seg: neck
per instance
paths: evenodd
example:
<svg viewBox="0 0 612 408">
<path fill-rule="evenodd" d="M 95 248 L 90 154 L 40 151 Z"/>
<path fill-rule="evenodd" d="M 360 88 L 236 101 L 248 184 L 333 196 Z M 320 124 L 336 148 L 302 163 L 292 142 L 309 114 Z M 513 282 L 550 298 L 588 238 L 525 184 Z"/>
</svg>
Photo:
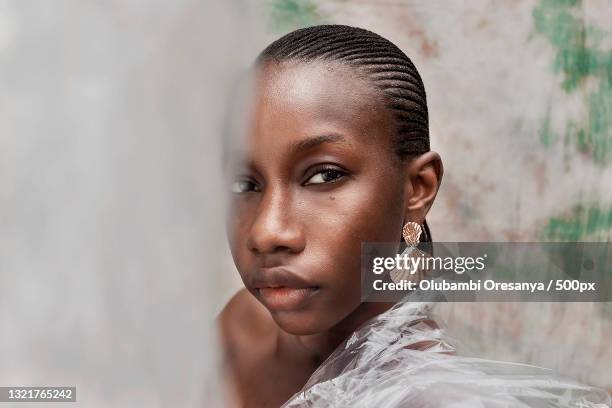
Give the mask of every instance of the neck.
<svg viewBox="0 0 612 408">
<path fill-rule="evenodd" d="M 384 312 L 394 305 L 393 303 L 370 302 L 372 303 L 361 303 L 357 308 L 341 321 L 329 329 L 323 332 L 311 335 L 301 335 L 295 336 L 299 343 L 310 352 L 319 359 L 324 360 L 345 340 L 364 323 L 368 320 Z"/>
</svg>

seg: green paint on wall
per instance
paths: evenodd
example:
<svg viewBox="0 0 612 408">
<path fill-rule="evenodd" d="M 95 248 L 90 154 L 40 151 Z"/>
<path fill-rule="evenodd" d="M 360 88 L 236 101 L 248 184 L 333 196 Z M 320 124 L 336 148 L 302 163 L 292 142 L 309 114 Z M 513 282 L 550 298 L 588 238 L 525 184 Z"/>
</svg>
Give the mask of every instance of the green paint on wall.
<svg viewBox="0 0 612 408">
<path fill-rule="evenodd" d="M 609 155 L 612 150 L 612 79 L 608 79 L 598 90 L 589 95 L 589 117 L 587 133 L 590 137 L 587 141 L 587 145 L 593 146 L 594 161 L 601 162 L 605 162 L 609 159 Z M 612 60 L 610 60 L 609 67 L 612 67 Z M 608 69 L 612 72 L 612 68 Z"/>
<path fill-rule="evenodd" d="M 568 93 L 574 92 L 586 83 L 587 79 L 595 79 L 597 88 L 589 93 L 584 101 L 588 111 L 583 123 L 570 125 L 565 131 L 580 151 L 590 156 L 597 164 L 607 164 L 612 157 L 612 50 L 603 50 L 598 45 L 604 37 L 610 36 L 610 32 L 600 28 L 587 25 L 580 15 L 581 0 L 540 0 L 539 5 L 532 11 L 536 30 L 547 38 L 556 51 L 553 67 L 554 71 L 563 75 L 562 89 Z M 542 132 L 539 139 L 546 147 L 553 140 L 549 137 L 543 137 Z M 542 129 L 550 131 L 550 123 L 544 123 Z"/>
<path fill-rule="evenodd" d="M 323 19 L 317 9 L 315 2 L 308 0 L 271 0 L 268 3 L 270 9 L 269 30 L 275 33 L 285 33 L 296 29 L 321 23 Z"/>
<path fill-rule="evenodd" d="M 612 207 L 605 209 L 596 204 L 586 207 L 582 205 L 575 206 L 569 214 L 551 218 L 545 226 L 542 235 L 543 240 L 550 241 L 565 241 L 569 242 L 574 241 L 609 241 L 612 230 Z"/>
<path fill-rule="evenodd" d="M 556 139 L 556 135 L 551 128 L 550 119 L 550 115 L 547 115 L 541 128 L 539 132 L 540 140 L 544 146 L 551 146 Z"/>
</svg>

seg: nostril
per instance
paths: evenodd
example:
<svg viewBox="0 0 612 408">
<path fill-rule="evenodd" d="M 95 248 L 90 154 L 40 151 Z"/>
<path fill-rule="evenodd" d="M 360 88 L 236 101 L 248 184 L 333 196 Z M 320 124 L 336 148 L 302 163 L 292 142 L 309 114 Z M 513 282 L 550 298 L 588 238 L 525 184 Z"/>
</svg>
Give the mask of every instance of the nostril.
<svg viewBox="0 0 612 408">
<path fill-rule="evenodd" d="M 304 237 L 299 229 L 287 228 L 280 230 L 261 230 L 252 231 L 246 242 L 249 250 L 256 254 L 267 254 L 279 252 L 284 252 L 297 253 L 302 251 L 304 247 Z"/>
<path fill-rule="evenodd" d="M 247 245 L 250 251 L 257 254 L 263 254 L 279 252 L 286 251 L 291 251 L 290 247 L 286 244 L 280 243 L 278 239 L 271 238 L 271 239 L 247 239 Z"/>
</svg>

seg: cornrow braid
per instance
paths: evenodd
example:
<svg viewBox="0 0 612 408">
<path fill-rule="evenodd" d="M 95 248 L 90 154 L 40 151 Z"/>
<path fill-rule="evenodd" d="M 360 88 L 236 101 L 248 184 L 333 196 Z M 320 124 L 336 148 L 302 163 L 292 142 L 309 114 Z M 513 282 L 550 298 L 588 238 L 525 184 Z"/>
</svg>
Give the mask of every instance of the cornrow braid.
<svg viewBox="0 0 612 408">
<path fill-rule="evenodd" d="M 279 62 L 291 60 L 307 62 L 317 60 L 341 62 L 356 68 L 365 73 L 376 89 L 380 90 L 393 113 L 397 124 L 397 130 L 394 142 L 396 151 L 400 158 L 422 154 L 430 150 L 426 96 L 422 80 L 412 61 L 394 44 L 377 34 L 364 29 L 343 25 L 319 25 L 296 30 L 275 41 L 262 51 L 257 60 L 258 64 L 272 61 Z"/>
<path fill-rule="evenodd" d="M 408 56 L 390 41 L 375 33 L 364 29 L 343 25 L 318 25 L 296 30 L 287 34 L 271 44 L 260 53 L 256 61 L 257 65 L 269 62 L 298 61 L 308 62 L 317 60 L 341 62 L 360 70 L 381 93 L 393 115 L 397 125 L 394 143 L 396 152 L 401 159 L 422 154 L 430 150 L 428 123 L 428 112 L 424 84 L 416 68 Z M 430 230 L 425 220 L 421 242 L 432 242 Z"/>
</svg>

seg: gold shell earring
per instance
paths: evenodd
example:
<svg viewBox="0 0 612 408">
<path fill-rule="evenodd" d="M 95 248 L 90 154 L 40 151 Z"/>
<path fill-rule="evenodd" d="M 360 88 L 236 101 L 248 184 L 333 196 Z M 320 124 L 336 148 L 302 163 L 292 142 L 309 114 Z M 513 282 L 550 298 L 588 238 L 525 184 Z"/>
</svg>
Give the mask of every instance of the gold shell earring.
<svg viewBox="0 0 612 408">
<path fill-rule="evenodd" d="M 416 247 L 420 241 L 420 237 L 422 233 L 422 226 L 418 223 L 410 221 L 403 226 L 402 235 L 408 247 L 402 252 L 401 256 L 407 255 L 412 258 L 415 257 L 423 256 L 423 252 L 416 248 Z M 403 280 L 418 282 L 422 277 L 423 273 L 419 270 L 411 274 L 410 271 L 403 269 L 395 269 L 390 271 L 390 277 L 393 282 L 397 283 Z"/>
<path fill-rule="evenodd" d="M 404 239 L 406 243 L 409 247 L 414 247 L 419 243 L 420 237 L 422 233 L 422 229 L 421 225 L 415 222 L 409 221 L 404 226 L 402 230 L 402 234 Z"/>
</svg>

